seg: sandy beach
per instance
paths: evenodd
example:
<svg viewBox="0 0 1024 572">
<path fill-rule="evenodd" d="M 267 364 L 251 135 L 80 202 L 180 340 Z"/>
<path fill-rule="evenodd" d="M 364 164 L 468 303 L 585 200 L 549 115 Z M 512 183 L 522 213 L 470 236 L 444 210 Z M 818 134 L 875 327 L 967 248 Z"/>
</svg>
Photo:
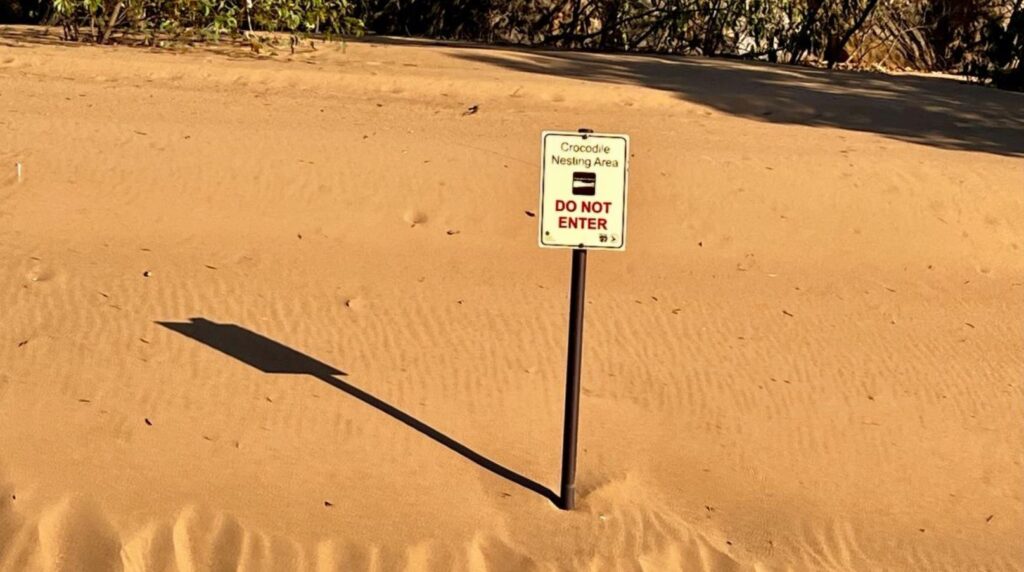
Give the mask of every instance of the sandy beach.
<svg viewBox="0 0 1024 572">
<path fill-rule="evenodd" d="M 710 570 L 1024 570 L 1024 96 L 937 77 L 839 72 L 725 60 L 498 49 L 380 38 L 261 53 L 228 46 L 155 49 L 61 44 L 54 29 L 0 26 L 0 571 L 411 570 Z M 565 513 L 553 501 L 559 478 L 570 252 L 537 247 L 540 133 L 581 127 L 630 135 L 629 244 L 625 252 L 591 252 L 587 290 L 577 509 Z"/>
</svg>

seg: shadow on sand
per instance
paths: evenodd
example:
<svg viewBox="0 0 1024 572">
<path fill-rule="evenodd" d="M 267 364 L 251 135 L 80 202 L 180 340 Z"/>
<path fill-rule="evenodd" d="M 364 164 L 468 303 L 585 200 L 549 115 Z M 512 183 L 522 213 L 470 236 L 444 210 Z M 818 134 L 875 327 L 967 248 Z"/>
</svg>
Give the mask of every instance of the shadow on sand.
<svg viewBox="0 0 1024 572">
<path fill-rule="evenodd" d="M 1024 156 L 1024 94 L 964 84 L 949 78 L 828 70 L 725 59 L 545 51 L 458 50 L 454 54 L 457 58 L 523 72 L 617 84 L 636 85 L 671 92 L 681 99 L 731 114 L 767 122 L 837 128 L 876 133 L 905 141 L 948 149 L 986 152 L 1008 156 Z"/>
<path fill-rule="evenodd" d="M 265 373 L 310 375 L 355 398 L 430 438 L 483 468 L 558 504 L 558 496 L 546 487 L 487 458 L 403 411 L 360 389 L 334 376 L 346 376 L 344 372 L 264 336 L 237 325 L 216 323 L 204 318 L 193 318 L 188 322 L 155 322 L 162 326 L 206 345 Z"/>
</svg>

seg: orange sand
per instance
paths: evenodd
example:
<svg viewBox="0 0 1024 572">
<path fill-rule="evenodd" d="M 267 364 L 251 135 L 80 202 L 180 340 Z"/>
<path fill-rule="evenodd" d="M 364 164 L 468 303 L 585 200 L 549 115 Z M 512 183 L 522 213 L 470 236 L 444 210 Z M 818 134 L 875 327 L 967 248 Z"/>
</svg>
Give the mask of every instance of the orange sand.
<svg viewBox="0 0 1024 572">
<path fill-rule="evenodd" d="M 724 61 L 512 51 L 379 40 L 255 57 L 242 50 L 106 48 L 62 45 L 40 29 L 0 29 L 0 570 L 1024 570 L 1024 337 L 1024 97 L 938 78 L 826 72 Z M 543 491 L 558 489 L 569 253 L 536 247 L 539 152 L 540 131 L 584 127 L 632 136 L 628 249 L 590 256 L 577 512 L 560 512 Z"/>
</svg>

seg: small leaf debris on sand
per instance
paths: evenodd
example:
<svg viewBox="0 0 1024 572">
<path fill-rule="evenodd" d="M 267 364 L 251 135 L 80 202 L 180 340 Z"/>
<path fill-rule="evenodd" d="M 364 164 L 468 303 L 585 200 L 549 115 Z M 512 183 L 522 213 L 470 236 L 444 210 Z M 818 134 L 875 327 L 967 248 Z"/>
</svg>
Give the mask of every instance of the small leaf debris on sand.
<svg viewBox="0 0 1024 572">
<path fill-rule="evenodd" d="M 469 106 L 462 114 L 463 116 L 472 115 L 478 112 L 479 110 L 479 105 L 474 104 L 474 105 Z"/>
</svg>

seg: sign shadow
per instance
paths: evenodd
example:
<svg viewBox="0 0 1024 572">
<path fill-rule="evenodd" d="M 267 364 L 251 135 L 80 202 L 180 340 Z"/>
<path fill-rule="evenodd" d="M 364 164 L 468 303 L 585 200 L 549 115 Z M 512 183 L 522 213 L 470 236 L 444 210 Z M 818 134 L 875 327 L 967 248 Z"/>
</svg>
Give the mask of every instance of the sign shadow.
<svg viewBox="0 0 1024 572">
<path fill-rule="evenodd" d="M 557 505 L 559 500 L 558 495 L 546 487 L 486 457 L 407 413 L 337 377 L 347 375 L 346 373 L 267 337 L 237 325 L 218 323 L 200 317 L 184 322 L 155 321 L 159 325 L 192 339 L 268 374 L 303 374 L 312 376 L 376 409 L 422 434 L 481 467 L 507 480 L 544 497 Z"/>
</svg>

